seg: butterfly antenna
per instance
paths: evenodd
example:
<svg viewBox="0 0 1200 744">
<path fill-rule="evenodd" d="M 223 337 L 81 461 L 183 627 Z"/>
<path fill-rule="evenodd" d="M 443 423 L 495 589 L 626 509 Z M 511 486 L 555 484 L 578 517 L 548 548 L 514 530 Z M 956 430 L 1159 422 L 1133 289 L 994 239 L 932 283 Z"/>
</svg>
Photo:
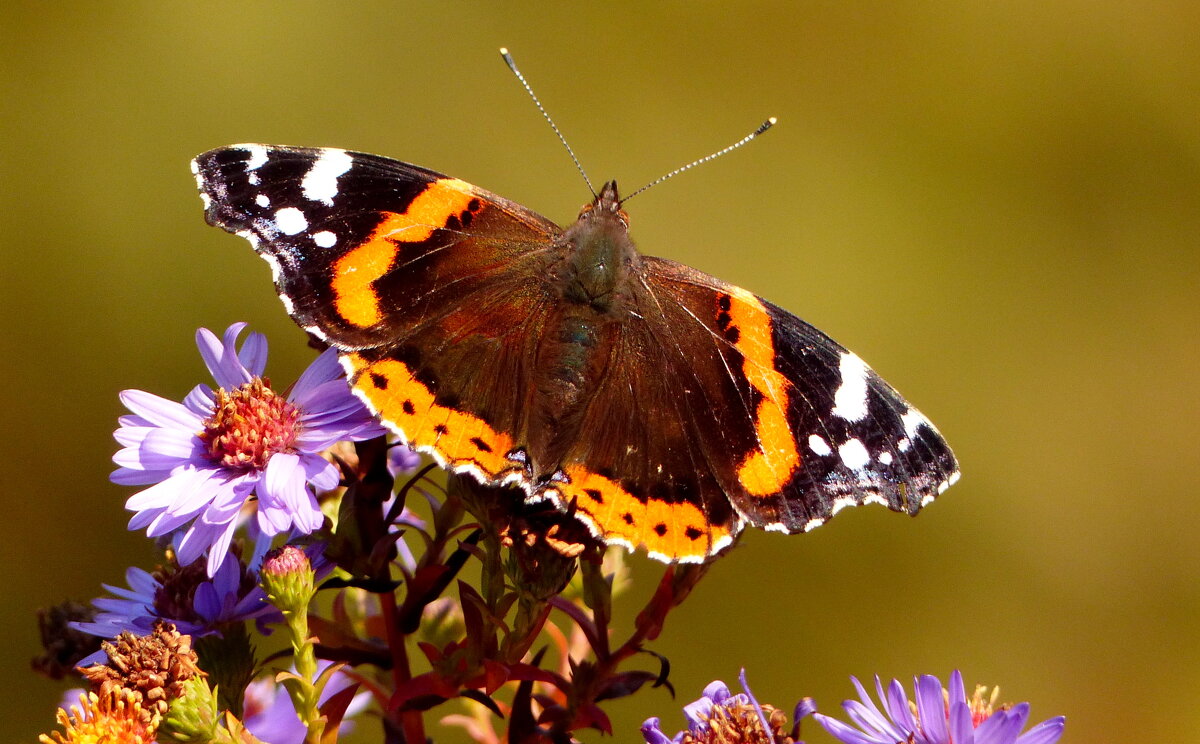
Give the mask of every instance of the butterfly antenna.
<svg viewBox="0 0 1200 744">
<path fill-rule="evenodd" d="M 687 170 L 708 162 L 728 153 L 748 143 L 771 128 L 777 121 L 777 117 L 771 117 L 764 122 L 755 130 L 737 142 L 729 146 L 674 170 L 643 186 L 622 199 L 620 204 L 623 204 L 639 194 L 660 183 Z"/>
<path fill-rule="evenodd" d="M 596 196 L 595 190 L 583 167 L 569 144 L 534 92 L 524 76 L 517 67 L 515 61 L 507 49 L 502 47 L 500 52 L 505 62 L 520 82 L 550 126 L 565 147 L 592 194 Z"/>
</svg>

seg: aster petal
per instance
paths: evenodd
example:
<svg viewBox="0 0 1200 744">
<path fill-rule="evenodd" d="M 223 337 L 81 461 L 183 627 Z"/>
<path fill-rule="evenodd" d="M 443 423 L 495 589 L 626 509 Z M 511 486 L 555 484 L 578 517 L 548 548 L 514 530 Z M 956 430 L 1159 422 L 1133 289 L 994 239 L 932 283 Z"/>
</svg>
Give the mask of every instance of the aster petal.
<svg viewBox="0 0 1200 744">
<path fill-rule="evenodd" d="M 948 690 L 949 700 L 951 704 L 959 702 L 967 705 L 967 699 L 962 676 L 960 671 L 956 669 L 951 674 Z"/>
<path fill-rule="evenodd" d="M 160 428 L 147 433 L 140 448 L 141 452 L 148 455 L 157 455 L 165 459 L 173 458 L 182 461 L 194 459 L 204 451 L 203 442 L 196 434 L 197 429 L 192 431 L 177 429 Z"/>
<path fill-rule="evenodd" d="M 851 680 L 862 702 L 856 706 L 860 711 L 860 715 L 868 722 L 870 727 L 882 734 L 887 734 L 896 740 L 904 740 L 908 732 L 902 732 L 890 721 L 888 716 L 880 711 L 865 688 L 856 677 L 851 676 Z M 845 701 L 842 707 L 851 713 L 850 705 L 856 701 Z M 880 688 L 878 677 L 876 677 L 876 687 Z M 880 699 L 885 700 L 880 689 L 879 694 Z M 863 720 L 858 725 L 863 726 Z"/>
<path fill-rule="evenodd" d="M 293 525 L 307 535 L 319 527 L 323 518 L 314 497 L 306 486 L 305 471 L 297 455 L 286 453 L 277 453 L 268 460 L 259 492 L 260 497 L 258 514 L 260 527 L 269 534 L 273 528 L 275 534 L 285 531 Z"/>
<path fill-rule="evenodd" d="M 252 332 L 247 337 L 237 354 L 238 360 L 251 375 L 261 377 L 265 370 L 268 353 L 268 346 L 266 337 L 258 332 Z"/>
<path fill-rule="evenodd" d="M 121 467 L 111 473 L 108 478 L 113 484 L 132 486 L 147 486 L 161 482 L 170 476 L 170 471 L 158 470 L 144 470 Z"/>
<path fill-rule="evenodd" d="M 1056 744 L 1063 732 L 1065 725 L 1065 717 L 1059 716 L 1039 723 L 1017 739 L 1015 744 Z"/>
<path fill-rule="evenodd" d="M 237 358 L 235 345 L 237 336 L 246 325 L 245 323 L 235 323 L 229 327 L 225 333 L 223 342 L 207 329 L 202 328 L 197 331 L 196 343 L 203 360 L 220 388 L 232 389 L 251 381 L 252 377 Z"/>
<path fill-rule="evenodd" d="M 139 531 L 145 528 L 166 511 L 164 506 L 141 511 L 133 515 L 127 524 L 128 531 Z"/>
<path fill-rule="evenodd" d="M 202 419 L 195 413 L 189 410 L 181 404 L 141 390 L 131 389 L 122 391 L 119 395 L 121 402 L 134 413 L 156 426 L 178 428 L 190 431 L 198 431 L 202 426 Z"/>
<path fill-rule="evenodd" d="M 208 506 L 195 520 L 176 546 L 177 559 L 180 565 L 188 565 L 200 558 L 206 550 L 210 550 L 210 561 L 212 556 L 211 547 L 224 538 L 226 551 L 232 534 L 238 523 L 237 517 L 246 498 L 256 481 L 248 477 L 240 480 L 222 483 L 220 488 Z M 219 557 L 211 568 L 214 573 L 220 564 Z M 222 549 L 221 558 L 225 554 Z"/>
<path fill-rule="evenodd" d="M 205 419 L 213 413 L 215 404 L 215 394 L 211 387 L 207 385 L 202 384 L 196 386 L 187 394 L 183 400 L 183 405 L 191 411 Z"/>
<path fill-rule="evenodd" d="M 227 595 L 221 593 L 212 583 L 205 582 L 196 587 L 193 597 L 192 606 L 193 611 L 207 622 L 211 623 L 216 621 L 222 616 L 224 608 L 224 601 Z M 218 575 L 221 569 L 217 571 Z"/>
<path fill-rule="evenodd" d="M 319 491 L 329 491 L 338 487 L 341 481 L 341 472 L 339 467 L 316 454 L 302 454 L 299 459 L 304 471 L 306 479 Z"/>
<path fill-rule="evenodd" d="M 1029 713 L 1029 703 L 1022 703 L 1004 711 L 1000 711 L 995 715 L 1004 714 L 1003 722 L 998 728 L 991 742 L 982 742 L 982 744 L 1014 744 L 1020 734 Z"/>
<path fill-rule="evenodd" d="M 288 399 L 294 404 L 304 409 L 323 415 L 329 412 L 341 412 L 363 407 L 361 400 L 354 396 L 348 382 L 343 378 L 339 377 L 333 379 L 317 382 L 307 387 L 303 395 L 299 395 L 293 390 Z"/>
<path fill-rule="evenodd" d="M 657 717 L 653 717 L 646 720 L 641 727 L 641 731 L 647 744 L 672 744 L 672 740 L 667 737 L 662 731 L 660 727 L 660 719 Z"/>
<path fill-rule="evenodd" d="M 951 741 L 955 744 L 976 744 L 972 713 L 968 705 L 955 699 L 955 693 L 951 691 L 948 726 Z"/>
<path fill-rule="evenodd" d="M 143 417 L 133 414 L 118 415 L 118 427 L 146 427 L 153 426 L 153 423 Z"/>
<path fill-rule="evenodd" d="M 845 744 L 894 744 L 894 740 L 871 736 L 849 726 L 836 719 L 816 712 L 813 717 L 827 732 Z"/>
<path fill-rule="evenodd" d="M 228 551 L 235 530 L 237 525 L 236 521 L 230 521 L 223 533 L 219 534 L 217 538 L 210 547 L 207 565 L 207 570 L 210 576 L 215 574 Z"/>
<path fill-rule="evenodd" d="M 149 572 L 138 567 L 131 567 L 126 570 L 125 577 L 126 581 L 132 591 L 143 597 L 153 598 L 159 586 L 158 580 Z M 113 590 L 106 586 L 105 589 Z"/>
<path fill-rule="evenodd" d="M 124 447 L 136 447 L 140 445 L 149 432 L 157 430 L 159 428 L 150 425 L 138 426 L 131 426 L 120 426 L 113 434 L 115 440 Z"/>
<path fill-rule="evenodd" d="M 931 675 L 921 675 L 914 683 L 918 718 L 920 722 L 920 727 L 930 744 L 949 744 L 948 732 L 946 728 L 946 714 L 943 695 L 943 689 L 940 679 Z"/>
<path fill-rule="evenodd" d="M 148 610 L 153 604 L 153 600 L 139 597 L 128 590 L 122 590 L 118 587 L 113 587 L 109 585 L 102 585 L 108 591 L 120 590 L 122 594 L 130 596 L 124 598 L 114 597 L 101 597 L 93 600 L 92 604 L 100 613 L 121 614 L 127 614 L 129 610 L 139 608 Z"/>
<path fill-rule="evenodd" d="M 722 704 L 732 696 L 730 689 L 726 684 L 721 681 L 717 680 L 705 687 L 702 693 L 704 697 L 708 698 L 715 704 Z"/>
<path fill-rule="evenodd" d="M 324 383 L 342 376 L 343 371 L 338 359 L 338 355 L 335 349 L 330 348 L 321 353 L 304 371 L 296 381 L 292 387 L 288 397 L 291 402 L 302 406 L 309 398 L 310 392 Z M 348 391 L 348 383 L 343 383 L 343 387 Z"/>
<path fill-rule="evenodd" d="M 1009 715 L 1017 718 L 1019 727 L 1023 727 L 1028 718 L 1030 710 L 1030 705 L 1026 701 L 1012 706 L 1009 710 Z"/>
<path fill-rule="evenodd" d="M 1006 710 L 998 710 L 979 724 L 974 733 L 977 744 L 997 744 L 1005 734 L 1008 717 Z"/>
<path fill-rule="evenodd" d="M 880 698 L 884 703 L 890 719 L 896 723 L 904 734 L 904 739 L 909 734 L 916 732 L 918 728 L 917 722 L 914 718 L 904 689 L 898 680 L 893 679 L 889 685 L 886 698 L 882 692 L 881 680 L 876 675 L 876 687 L 880 692 Z"/>
<path fill-rule="evenodd" d="M 184 466 L 201 464 L 198 458 L 160 452 L 140 446 L 138 447 L 127 447 L 117 451 L 112 457 L 113 463 L 127 470 L 164 472 L 168 475 L 177 468 Z"/>
<path fill-rule="evenodd" d="M 199 471 L 195 469 L 184 468 L 157 484 L 134 494 L 128 498 L 125 504 L 125 509 L 133 511 L 140 511 L 157 508 L 171 508 L 178 500 L 187 496 L 198 482 L 202 479 Z"/>
<path fill-rule="evenodd" d="M 705 729 L 707 725 L 707 721 L 713 705 L 728 698 L 730 694 L 728 687 L 722 682 L 717 680 L 705 687 L 700 698 L 684 706 L 683 711 L 689 727 L 693 731 Z"/>
</svg>

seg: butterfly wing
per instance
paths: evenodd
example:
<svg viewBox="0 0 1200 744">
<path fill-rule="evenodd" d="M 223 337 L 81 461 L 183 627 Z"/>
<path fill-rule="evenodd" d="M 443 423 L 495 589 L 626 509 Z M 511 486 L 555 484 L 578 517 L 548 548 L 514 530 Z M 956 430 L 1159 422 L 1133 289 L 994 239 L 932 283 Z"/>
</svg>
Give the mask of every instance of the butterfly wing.
<svg viewBox="0 0 1200 744">
<path fill-rule="evenodd" d="M 738 511 L 753 525 L 787 532 L 808 531 L 848 506 L 879 502 L 894 510 L 914 514 L 958 479 L 958 464 L 947 443 L 931 422 L 855 355 L 806 322 L 747 291 L 677 263 L 649 257 L 645 279 L 662 310 L 662 326 L 672 328 L 675 339 L 664 362 L 681 379 L 693 378 L 699 391 L 717 390 L 713 378 L 724 377 L 736 387 L 740 406 L 719 405 L 716 399 L 697 404 L 708 415 L 694 428 L 697 445 L 715 465 L 715 474 Z M 697 356 L 684 351 L 707 346 L 709 354 Z"/>
<path fill-rule="evenodd" d="M 425 169 L 378 156 L 332 149 L 239 145 L 206 152 L 193 162 L 209 222 L 246 238 L 272 266 L 277 289 L 293 319 L 340 350 L 356 391 L 406 441 L 456 470 L 471 472 L 486 482 L 524 479 L 522 463 L 512 457 L 525 425 L 525 404 L 514 383 L 528 378 L 529 340 L 538 338 L 553 297 L 529 278 L 542 276 L 561 230 L 549 220 L 489 192 Z"/>
<path fill-rule="evenodd" d="M 481 286 L 515 280 L 533 265 L 562 231 L 547 219 L 487 191 L 419 167 L 379 156 L 327 148 L 300 148 L 250 144 L 215 149 L 196 158 L 192 164 L 210 223 L 248 239 L 271 265 L 279 294 L 297 323 L 342 349 L 367 348 L 402 340 L 414 327 L 456 310 L 471 300 Z"/>
</svg>

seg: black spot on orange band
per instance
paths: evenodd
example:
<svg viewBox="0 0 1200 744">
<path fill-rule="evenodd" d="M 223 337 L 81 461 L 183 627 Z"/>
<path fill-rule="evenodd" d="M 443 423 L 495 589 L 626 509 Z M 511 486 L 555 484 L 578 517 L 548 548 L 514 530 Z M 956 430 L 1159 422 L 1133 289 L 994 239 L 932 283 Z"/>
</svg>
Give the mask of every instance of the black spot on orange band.
<svg viewBox="0 0 1200 744">
<path fill-rule="evenodd" d="M 506 455 L 515 449 L 511 435 L 496 430 L 479 416 L 440 404 L 427 384 L 418 379 L 409 366 L 397 359 L 369 360 L 358 354 L 347 354 L 352 370 L 352 384 L 372 409 L 413 447 L 434 453 L 449 467 L 471 466 L 489 480 L 499 480 L 510 472 L 519 472 L 520 466 Z"/>
</svg>

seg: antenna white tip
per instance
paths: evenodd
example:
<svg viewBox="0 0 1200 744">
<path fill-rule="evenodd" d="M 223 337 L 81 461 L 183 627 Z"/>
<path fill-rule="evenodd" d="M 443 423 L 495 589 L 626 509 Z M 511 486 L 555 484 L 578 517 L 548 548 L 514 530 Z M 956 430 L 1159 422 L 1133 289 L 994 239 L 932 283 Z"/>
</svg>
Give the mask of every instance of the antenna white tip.
<svg viewBox="0 0 1200 744">
<path fill-rule="evenodd" d="M 509 50 L 505 47 L 500 47 L 499 52 L 500 52 L 502 56 L 506 56 L 509 54 Z"/>
<path fill-rule="evenodd" d="M 768 122 L 772 125 L 775 125 L 778 121 L 777 117 L 772 116 L 768 118 Z"/>
</svg>

